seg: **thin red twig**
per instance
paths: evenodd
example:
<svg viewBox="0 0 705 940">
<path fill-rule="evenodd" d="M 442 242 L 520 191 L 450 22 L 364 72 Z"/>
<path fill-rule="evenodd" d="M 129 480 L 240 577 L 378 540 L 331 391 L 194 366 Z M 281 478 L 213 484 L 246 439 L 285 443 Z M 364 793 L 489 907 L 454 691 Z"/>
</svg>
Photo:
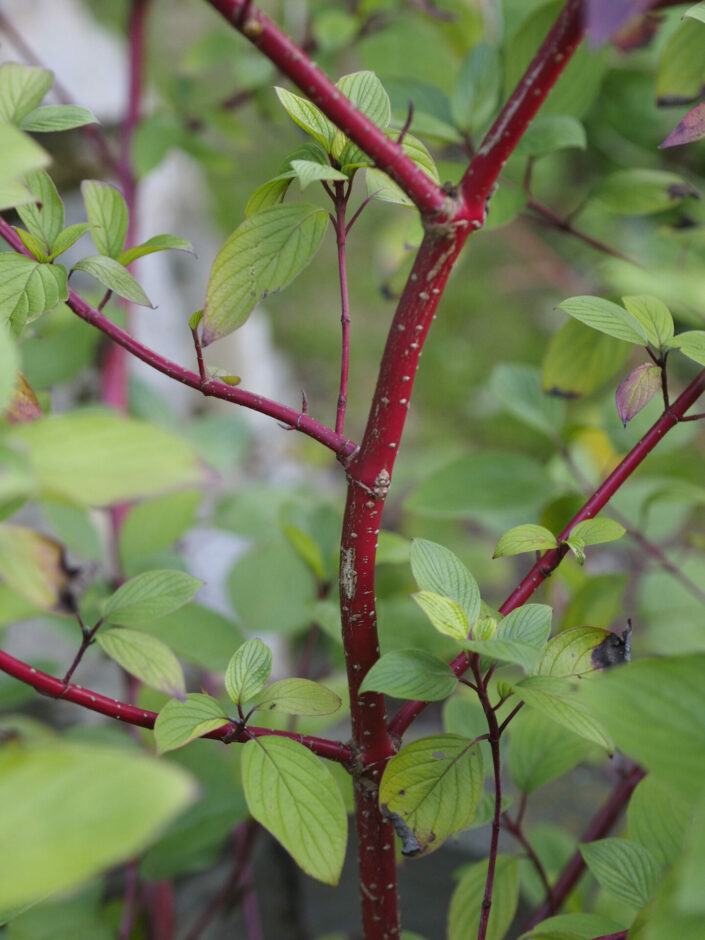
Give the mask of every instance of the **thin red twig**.
<svg viewBox="0 0 705 940">
<path fill-rule="evenodd" d="M 0 650 L 0 670 L 32 687 L 51 698 L 68 701 L 125 723 L 151 729 L 154 725 L 158 714 L 107 697 L 81 686 L 68 684 Z M 346 765 L 352 762 L 354 755 L 352 749 L 341 742 L 305 735 L 251 726 L 243 728 L 241 724 L 226 721 L 221 727 L 202 737 L 220 740 L 239 741 L 271 734 L 289 738 L 300 743 L 319 756 Z"/>
<path fill-rule="evenodd" d="M 346 240 L 347 233 L 346 222 L 347 195 L 345 191 L 345 184 L 341 181 L 336 181 L 334 198 L 335 210 L 335 222 L 341 302 L 341 361 L 339 391 L 336 413 L 335 432 L 342 435 L 344 428 L 347 400 L 350 346 L 350 313 L 347 274 L 347 263 Z"/>
</svg>

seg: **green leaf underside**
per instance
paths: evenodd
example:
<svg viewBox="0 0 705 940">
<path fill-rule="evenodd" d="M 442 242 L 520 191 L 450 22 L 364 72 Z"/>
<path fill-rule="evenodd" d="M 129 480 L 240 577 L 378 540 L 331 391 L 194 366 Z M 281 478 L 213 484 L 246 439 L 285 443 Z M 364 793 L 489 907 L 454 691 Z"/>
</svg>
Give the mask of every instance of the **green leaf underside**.
<svg viewBox="0 0 705 940">
<path fill-rule="evenodd" d="M 53 80 L 53 73 L 45 69 L 12 62 L 0 65 L 0 120 L 13 124 L 19 124 L 32 111 L 37 107 L 51 87 Z"/>
<path fill-rule="evenodd" d="M 660 867 L 670 866 L 682 854 L 684 841 L 691 828 L 691 809 L 687 801 L 669 786 L 652 775 L 648 775 L 638 785 L 631 798 L 627 813 L 627 826 L 630 839 L 642 846 L 650 852 Z"/>
<path fill-rule="evenodd" d="M 178 250 L 193 254 L 194 250 L 190 242 L 182 238 L 168 234 L 164 234 L 151 237 L 141 244 L 128 249 L 120 254 L 117 260 L 121 265 L 126 266 L 137 259 L 153 253 L 168 250 Z"/>
<path fill-rule="evenodd" d="M 168 695 L 180 698 L 185 697 L 185 682 L 182 669 L 177 658 L 167 645 L 157 638 L 148 634 L 125 628 L 100 631 L 97 636 L 97 643 L 106 654 L 132 675 L 148 685 Z"/>
<path fill-rule="evenodd" d="M 142 306 L 153 307 L 152 303 L 142 288 L 132 275 L 115 259 L 102 255 L 96 255 L 79 260 L 74 266 L 74 270 L 79 270 L 89 274 L 110 290 L 127 300 Z M 92 231 L 95 239 L 95 230 Z"/>
<path fill-rule="evenodd" d="M 457 686 L 457 678 L 450 667 L 444 662 L 426 651 L 409 649 L 393 651 L 385 654 L 375 663 L 366 675 L 360 688 L 360 692 L 373 691 L 381 692 L 397 698 L 427 701 L 439 701 L 449 696 Z"/>
<path fill-rule="evenodd" d="M 436 543 L 422 539 L 414 539 L 411 544 L 410 561 L 413 575 L 421 591 L 429 591 L 451 599 L 461 607 L 465 614 L 470 625 L 479 617 L 481 603 L 478 585 L 471 573 L 455 554 L 448 549 Z"/>
<path fill-rule="evenodd" d="M 468 620 L 462 608 L 454 601 L 448 598 L 429 591 L 422 591 L 412 595 L 414 600 L 427 616 L 437 631 L 462 642 L 466 640 L 469 630 Z"/>
<path fill-rule="evenodd" d="M 66 269 L 60 265 L 41 264 L 34 259 L 18 254 L 8 252 L 0 254 L 0 322 L 6 323 L 14 335 L 19 335 L 25 323 L 52 309 L 60 302 L 67 299 Z"/>
<path fill-rule="evenodd" d="M 493 555 L 494 558 L 515 555 L 526 552 L 544 550 L 558 547 L 556 537 L 547 529 L 543 526 L 531 524 L 526 524 L 514 527 L 502 535 L 498 542 Z"/>
<path fill-rule="evenodd" d="M 286 714 L 304 716 L 319 716 L 332 714 L 339 710 L 342 704 L 340 697 L 321 684 L 308 679 L 298 678 L 290 678 L 276 681 L 263 689 L 252 698 L 247 701 L 246 706 L 248 710 L 252 709 L 281 712 Z"/>
<path fill-rule="evenodd" d="M 580 522 L 571 529 L 570 536 L 581 540 L 586 546 L 604 543 L 620 539 L 625 533 L 625 528 L 615 521 L 607 518 L 595 518 Z"/>
<path fill-rule="evenodd" d="M 659 299 L 646 295 L 634 295 L 621 298 L 627 311 L 639 321 L 644 330 L 649 343 L 657 349 L 674 336 L 674 325 L 673 318 L 667 306 Z"/>
<path fill-rule="evenodd" d="M 551 339 L 542 363 L 542 386 L 550 394 L 571 398 L 588 394 L 612 377 L 624 364 L 631 353 L 630 345 L 589 328 L 572 318 L 566 322 Z"/>
<path fill-rule="evenodd" d="M 536 711 L 525 708 L 512 724 L 508 755 L 508 769 L 513 781 L 521 791 L 528 794 L 557 778 L 596 751 L 595 746 Z"/>
<path fill-rule="evenodd" d="M 599 297 L 589 296 L 581 296 L 568 299 L 559 304 L 558 308 L 590 327 L 615 338 L 628 342 L 645 345 L 647 341 L 646 332 L 641 323 L 631 314 L 626 310 L 618 305 Z"/>
<path fill-rule="evenodd" d="M 577 536 L 571 536 L 565 540 L 565 543 L 573 553 L 579 566 L 582 566 L 585 562 L 584 541 Z"/>
<path fill-rule="evenodd" d="M 378 77 L 372 71 L 366 70 L 349 74 L 342 77 L 337 81 L 336 86 L 351 102 L 357 108 L 376 125 L 383 129 L 387 127 L 391 119 L 391 107 L 389 97 Z"/>
<path fill-rule="evenodd" d="M 269 294 L 279 291 L 294 279 L 309 263 L 318 249 L 328 224 L 328 216 L 324 209 L 305 203 L 291 203 L 271 206 L 247 218 L 227 240 L 215 259 L 210 276 L 202 326 L 202 343 L 207 345 L 233 331 L 243 324 L 256 304 Z"/>
<path fill-rule="evenodd" d="M 702 365 L 705 365 L 705 331 L 696 331 L 682 332 L 667 342 L 667 345 L 678 349 L 689 358 Z"/>
<path fill-rule="evenodd" d="M 409 855 L 436 850 L 447 837 L 468 825 L 473 817 L 482 792 L 483 776 L 481 749 L 467 738 L 452 734 L 440 734 L 418 740 L 406 746 L 389 761 L 380 784 L 379 801 L 384 815 L 396 814 L 411 830 L 418 844 Z"/>
<path fill-rule="evenodd" d="M 304 871 L 312 877 L 327 884 L 336 885 L 340 879 L 347 839 L 347 818 L 342 796 L 331 774 L 322 762 L 298 742 L 282 737 L 268 736 L 248 741 L 242 751 L 242 777 L 247 803 L 252 816 L 266 828 L 284 847 Z"/>
<path fill-rule="evenodd" d="M 174 433 L 152 424 L 134 419 L 128 419 L 107 411 L 91 411 L 45 417 L 18 427 L 11 433 L 27 456 L 30 468 L 42 495 L 61 498 L 86 506 L 107 506 L 115 503 L 153 495 L 180 486 L 198 484 L 201 479 L 201 470 L 195 453 L 189 445 Z M 71 447 L 66 446 L 67 441 L 73 442 Z"/>
<path fill-rule="evenodd" d="M 592 712 L 576 695 L 571 680 L 552 677 L 536 676 L 523 679 L 515 685 L 516 692 L 527 705 L 576 734 L 599 745 L 609 752 L 613 752 L 614 746 L 610 736 Z"/>
<path fill-rule="evenodd" d="M 282 105 L 294 122 L 321 144 L 328 153 L 330 149 L 335 133 L 335 128 L 320 110 L 310 101 L 283 88 L 275 86 L 274 90 Z"/>
<path fill-rule="evenodd" d="M 51 160 L 50 155 L 26 134 L 11 125 L 0 122 L 0 152 L 3 158 L 0 168 L 0 184 L 4 186 L 13 183 L 26 174 L 47 165 Z"/>
<path fill-rule="evenodd" d="M 629 906 L 639 909 L 648 902 L 656 886 L 660 872 L 660 867 L 649 851 L 628 839 L 608 838 L 579 846 L 581 853 L 590 871 L 604 889 Z"/>
<path fill-rule="evenodd" d="M 35 198 L 36 202 L 31 204 L 18 207 L 17 211 L 23 223 L 28 230 L 41 244 L 43 249 L 47 252 L 64 227 L 64 207 L 55 185 L 49 175 L 44 170 L 38 170 L 26 176 L 25 181 L 27 187 Z"/>
<path fill-rule="evenodd" d="M 48 894 L 73 888 L 101 871 L 138 856 L 159 833 L 196 796 L 192 779 L 180 768 L 124 748 L 112 750 L 94 745 L 88 747 L 52 741 L 49 745 L 3 747 L 0 753 L 0 797 L 3 805 L 14 808 L 0 818 L 0 842 L 14 848 L 0 857 L 0 910 L 29 903 Z"/>
<path fill-rule="evenodd" d="M 171 699 L 161 710 L 155 723 L 154 732 L 158 753 L 163 753 L 180 747 L 224 725 L 229 719 L 220 703 L 215 698 L 199 693 L 186 694 L 185 700 Z"/>
<path fill-rule="evenodd" d="M 94 180 L 85 180 L 80 184 L 88 221 L 93 226 L 92 237 L 99 254 L 116 260 L 123 251 L 128 227 L 128 210 L 124 198 L 114 186 Z"/>
<path fill-rule="evenodd" d="M 20 125 L 23 130 L 38 133 L 63 131 L 91 124 L 98 123 L 92 112 L 85 108 L 73 105 L 47 105 L 35 109 L 25 116 Z"/>
<path fill-rule="evenodd" d="M 105 602 L 102 614 L 107 621 L 124 626 L 138 626 L 145 622 L 161 617 L 186 604 L 198 591 L 203 584 L 201 580 L 179 571 L 165 569 L 145 572 L 132 578 L 119 587 Z"/>
<path fill-rule="evenodd" d="M 258 638 L 253 638 L 242 645 L 231 658 L 226 671 L 225 680 L 226 689 L 233 702 L 238 703 L 249 701 L 263 689 L 270 676 L 272 667 L 272 651 Z"/>
<path fill-rule="evenodd" d="M 477 936 L 487 876 L 488 863 L 486 860 L 470 866 L 466 869 L 453 893 L 450 905 L 448 927 L 448 940 L 466 940 Z M 519 898 L 519 872 L 517 859 L 500 853 L 496 859 L 492 903 L 486 936 L 487 940 L 503 940 L 514 918 Z"/>
<path fill-rule="evenodd" d="M 545 605 L 537 605 L 527 604 L 513 611 L 499 623 L 495 636 L 488 640 L 474 639 L 466 642 L 466 647 L 475 652 L 502 661 L 518 664 L 528 673 L 532 672 L 549 635 L 551 620 L 551 608 Z"/>
<path fill-rule="evenodd" d="M 52 260 L 61 254 L 78 241 L 91 227 L 89 223 L 76 223 L 63 230 L 56 238 L 51 246 L 50 260 Z"/>
<path fill-rule="evenodd" d="M 597 937 L 620 933 L 623 928 L 620 923 L 610 918 L 600 915 L 588 913 L 573 913 L 553 916 L 546 919 L 530 932 L 522 935 L 520 940 L 592 940 Z"/>
<path fill-rule="evenodd" d="M 595 649 L 610 635 L 610 631 L 599 628 L 586 626 L 567 629 L 551 639 L 545 649 L 536 669 L 537 675 L 563 677 L 586 675 L 596 670 L 591 656 Z"/>
</svg>

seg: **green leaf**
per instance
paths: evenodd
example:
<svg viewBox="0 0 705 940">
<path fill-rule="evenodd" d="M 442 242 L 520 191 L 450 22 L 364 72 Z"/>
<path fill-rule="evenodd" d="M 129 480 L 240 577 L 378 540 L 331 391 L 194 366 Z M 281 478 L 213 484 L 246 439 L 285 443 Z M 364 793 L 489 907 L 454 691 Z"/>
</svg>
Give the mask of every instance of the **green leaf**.
<svg viewBox="0 0 705 940">
<path fill-rule="evenodd" d="M 414 203 L 388 175 L 375 168 L 369 168 L 366 172 L 366 184 L 368 196 L 373 196 L 379 200 L 409 207 L 413 207 Z M 412 135 L 406 134 L 402 143 L 402 151 L 415 162 L 424 173 L 437 184 L 441 181 L 434 160 L 422 142 Z M 393 140 L 397 140 L 400 132 L 395 130 L 389 130 L 386 135 Z M 364 160 L 364 166 L 368 164 L 369 158 L 362 156 Z M 346 165 L 343 169 L 347 170 L 351 168 Z"/>
<path fill-rule="evenodd" d="M 644 215 L 663 211 L 677 205 L 686 197 L 695 197 L 699 195 L 698 190 L 682 177 L 676 174 L 660 170 L 644 169 L 629 169 L 617 171 L 604 177 L 592 193 L 592 199 L 605 211 L 623 215 Z"/>
<path fill-rule="evenodd" d="M 0 120 L 12 124 L 20 124 L 26 116 L 38 106 L 51 87 L 54 78 L 53 73 L 45 69 L 9 62 L 0 66 Z"/>
<path fill-rule="evenodd" d="M 450 102 L 452 116 L 455 123 L 461 130 L 471 132 L 485 123 L 491 116 L 497 105 L 501 88 L 501 75 L 499 54 L 495 47 L 485 42 L 479 42 L 471 47 L 461 65 Z"/>
<path fill-rule="evenodd" d="M 35 133 L 48 132 L 57 132 L 71 129 L 91 124 L 99 123 L 90 110 L 74 105 L 49 105 L 33 109 L 23 118 L 20 125 L 23 130 Z"/>
<path fill-rule="evenodd" d="M 51 156 L 27 135 L 11 125 L 0 122 L 0 151 L 2 158 L 0 165 L 0 183 L 4 185 L 15 181 L 33 171 L 45 166 L 51 162 Z"/>
<path fill-rule="evenodd" d="M 622 537 L 626 531 L 622 525 L 611 519 L 602 517 L 583 520 L 573 527 L 570 532 L 571 538 L 578 537 L 586 546 L 604 543 L 616 540 Z"/>
<path fill-rule="evenodd" d="M 547 918 L 531 931 L 521 935 L 520 940 L 592 940 L 597 937 L 622 932 L 620 923 L 610 918 L 595 914 L 583 913 L 573 913 L 554 916 Z"/>
<path fill-rule="evenodd" d="M 194 312 L 189 318 L 188 322 L 190 329 L 195 330 L 197 329 L 202 319 L 203 315 L 203 309 Z"/>
<path fill-rule="evenodd" d="M 265 297 L 284 288 L 308 265 L 319 247 L 328 224 L 328 214 L 321 208 L 303 202 L 268 207 L 245 220 L 227 240 L 215 259 L 210 275 L 204 312 L 202 342 L 205 346 L 233 331 L 243 324 L 256 304 Z"/>
<path fill-rule="evenodd" d="M 138 258 L 157 252 L 168 250 L 178 250 L 193 254 L 194 250 L 190 242 L 182 238 L 168 234 L 154 236 L 139 245 L 133 247 L 121 253 L 117 259 L 121 265 L 126 266 Z"/>
<path fill-rule="evenodd" d="M 524 793 L 529 794 L 565 773 L 576 765 L 595 753 L 594 745 L 557 724 L 536 711 L 524 709 L 512 723 L 508 754 L 508 769 L 514 783 Z"/>
<path fill-rule="evenodd" d="M 411 544 L 410 559 L 412 572 L 418 586 L 423 591 L 429 591 L 455 601 L 463 610 L 467 618 L 468 624 L 473 624 L 479 615 L 481 603 L 478 585 L 471 573 L 455 554 L 443 546 L 425 539 L 414 539 Z"/>
<path fill-rule="evenodd" d="M 2 523 L 0 527 L 0 577 L 12 589 L 36 607 L 48 609 L 61 607 L 62 598 L 67 586 L 68 579 L 62 545 L 51 538 L 24 526 Z"/>
<path fill-rule="evenodd" d="M 638 784 L 631 798 L 627 813 L 627 826 L 630 838 L 650 852 L 659 866 L 664 868 L 673 864 L 682 854 L 684 841 L 691 828 L 692 809 L 688 802 L 670 787 L 653 775 L 649 775 Z"/>
<path fill-rule="evenodd" d="M 663 302 L 656 298 L 646 295 L 624 296 L 622 301 L 627 311 L 640 322 L 644 330 L 648 342 L 658 349 L 674 336 L 674 327 L 673 318 L 668 308 Z"/>
<path fill-rule="evenodd" d="M 124 628 L 101 631 L 97 634 L 96 641 L 103 651 L 129 673 L 151 687 L 168 695 L 183 698 L 185 694 L 185 682 L 181 666 L 175 655 L 164 642 L 146 633 Z"/>
<path fill-rule="evenodd" d="M 265 209 L 282 202 L 292 182 L 294 176 L 293 172 L 284 174 L 261 185 L 251 194 L 245 207 L 245 217 L 248 218 Z"/>
<path fill-rule="evenodd" d="M 448 940 L 466 940 L 477 936 L 481 914 L 487 876 L 488 862 L 485 860 L 467 867 L 451 897 L 448 926 Z M 517 859 L 499 853 L 496 860 L 492 902 L 486 936 L 487 940 L 503 940 L 515 916 L 519 897 L 519 873 Z"/>
<path fill-rule="evenodd" d="M 251 813 L 284 847 L 304 871 L 312 877 L 327 884 L 336 885 L 340 879 L 347 839 L 347 817 L 341 794 L 331 774 L 321 761 L 298 742 L 282 737 L 268 736 L 248 741 L 242 751 L 242 777 L 247 803 Z"/>
<path fill-rule="evenodd" d="M 605 670 L 591 682 L 580 684 L 579 696 L 614 737 L 618 747 L 688 799 L 699 797 L 705 772 L 705 693 L 702 677 L 705 666 L 705 654 L 692 654 L 687 656 L 637 661 L 612 670 Z"/>
<path fill-rule="evenodd" d="M 493 554 L 493 558 L 515 555 L 527 552 L 556 548 L 558 543 L 555 536 L 545 527 L 533 524 L 526 524 L 520 526 L 516 526 L 509 530 L 500 537 Z"/>
<path fill-rule="evenodd" d="M 94 255 L 80 260 L 74 266 L 74 270 L 79 270 L 89 274 L 110 290 L 129 301 L 147 307 L 154 307 L 142 288 L 132 275 L 117 261 L 104 255 Z"/>
<path fill-rule="evenodd" d="M 319 581 L 325 580 L 325 562 L 320 548 L 311 536 L 307 533 L 292 525 L 282 525 L 282 529 L 285 534 L 301 558 L 305 561 Z"/>
<path fill-rule="evenodd" d="M 629 906 L 640 909 L 649 901 L 656 887 L 660 872 L 660 868 L 653 856 L 643 847 L 626 839 L 614 838 L 607 838 L 579 846 L 581 853 L 590 871 L 604 889 Z"/>
<path fill-rule="evenodd" d="M 292 160 L 291 165 L 303 190 L 312 182 L 317 181 L 328 180 L 347 181 L 348 177 L 343 173 L 330 166 L 324 166 L 316 162 L 303 160 Z"/>
<path fill-rule="evenodd" d="M 80 239 L 91 227 L 89 223 L 78 223 L 70 226 L 65 229 L 58 235 L 50 246 L 49 260 L 52 261 L 59 256 Z"/>
<path fill-rule="evenodd" d="M 418 854 L 433 851 L 439 847 L 447 837 L 468 825 L 473 817 L 482 792 L 483 777 L 482 756 L 478 745 L 467 738 L 452 734 L 440 734 L 417 740 L 407 745 L 389 761 L 380 782 L 379 801 L 383 814 L 393 819 L 401 817 L 400 821 L 413 832 L 414 839 L 407 842 L 405 854 Z"/>
<path fill-rule="evenodd" d="M 631 353 L 631 346 L 588 328 L 576 320 L 568 320 L 551 339 L 542 364 L 542 385 L 546 392 L 567 398 L 574 398 L 588 394 L 606 381 L 622 367 Z"/>
<path fill-rule="evenodd" d="M 66 269 L 60 265 L 42 264 L 31 258 L 11 252 L 0 253 L 0 322 L 8 324 L 13 335 L 18 336 L 26 322 L 35 319 L 43 313 L 53 309 L 59 302 L 67 299 Z"/>
<path fill-rule="evenodd" d="M 211 672 L 222 672 L 230 657 L 232 649 L 238 647 L 243 641 L 242 633 L 236 624 L 230 619 L 207 607 L 192 602 L 155 621 L 142 625 L 140 629 L 163 640 L 181 658 Z"/>
<path fill-rule="evenodd" d="M 201 580 L 179 571 L 165 569 L 145 572 L 130 579 L 120 586 L 104 603 L 103 616 L 106 621 L 124 626 L 137 626 L 170 613 L 187 603 L 198 591 L 203 584 Z"/>
<path fill-rule="evenodd" d="M 504 408 L 521 421 L 554 440 L 564 420 L 565 406 L 558 398 L 549 395 L 542 389 L 540 371 L 532 366 L 515 363 L 501 363 L 493 370 L 490 382 L 492 392 Z"/>
<path fill-rule="evenodd" d="M 543 648 L 548 638 L 551 626 L 552 610 L 548 605 L 538 604 L 524 604 L 509 613 L 500 623 L 498 627 L 497 636 L 503 639 L 515 640 L 527 643 L 538 650 Z"/>
<path fill-rule="evenodd" d="M 95 180 L 84 180 L 81 184 L 81 190 L 85 206 L 87 220 L 93 226 L 92 235 L 96 248 L 100 254 L 117 260 L 123 251 L 128 227 L 128 208 L 122 195 L 114 186 Z"/>
<path fill-rule="evenodd" d="M 685 356 L 702 365 L 705 365 L 705 331 L 699 330 L 688 331 L 678 334 L 665 344 L 670 347 L 679 349 Z"/>
<path fill-rule="evenodd" d="M 42 263 L 47 263 L 49 259 L 42 241 L 29 232 L 15 226 L 15 230 L 24 245 L 36 260 Z"/>
<path fill-rule="evenodd" d="M 705 23 L 705 3 L 699 2 L 692 6 L 684 13 L 684 17 L 695 19 Z"/>
<path fill-rule="evenodd" d="M 0 210 L 6 209 L 33 202 L 34 198 L 25 185 L 20 182 L 2 182 L 0 179 Z M 0 125 L 0 150 L 2 147 L 2 137 L 4 128 L 10 125 Z M 0 167 L 0 176 L 4 174 Z M 3 164 L 4 162 L 4 153 L 3 155 Z"/>
<path fill-rule="evenodd" d="M 571 536 L 565 540 L 564 544 L 566 544 L 573 553 L 579 566 L 582 567 L 586 561 L 584 549 L 585 545 L 582 539 L 577 536 Z"/>
<path fill-rule="evenodd" d="M 123 747 L 113 750 L 94 745 L 88 747 L 52 742 L 47 745 L 4 746 L 0 752 L 0 801 L 13 812 L 4 812 L 0 821 L 1 844 L 14 847 L 0 863 L 0 910 L 25 905 L 51 893 L 72 889 L 99 873 L 137 856 L 154 840 L 165 826 L 194 799 L 195 789 L 191 777 L 180 768 Z"/>
<path fill-rule="evenodd" d="M 536 669 L 537 675 L 562 677 L 575 676 L 582 676 L 595 672 L 596 666 L 592 658 L 594 650 L 610 635 L 609 631 L 595 627 L 584 626 L 567 629 L 552 638 L 546 647 Z"/>
<path fill-rule="evenodd" d="M 389 124 L 391 119 L 391 106 L 389 97 L 378 77 L 371 71 L 359 71 L 343 76 L 337 81 L 336 86 L 351 102 L 357 108 L 377 126 L 384 130 Z"/>
<path fill-rule="evenodd" d="M 31 204 L 17 207 L 17 211 L 25 226 L 41 243 L 47 254 L 64 226 L 64 206 L 51 177 L 43 170 L 38 170 L 26 176 L 25 183 L 36 200 L 37 204 Z"/>
<path fill-rule="evenodd" d="M 378 539 L 378 546 L 376 560 L 378 564 L 408 564 L 410 559 L 410 552 L 411 544 L 408 539 L 394 532 L 385 530 L 381 530 Z"/>
<path fill-rule="evenodd" d="M 558 308 L 590 327 L 615 338 L 628 342 L 645 345 L 647 340 L 646 333 L 640 322 L 630 313 L 618 305 L 599 297 L 591 296 L 581 296 L 568 299 L 559 304 Z"/>
<path fill-rule="evenodd" d="M 318 682 L 301 678 L 290 678 L 277 681 L 266 687 L 247 701 L 247 709 L 253 709 L 271 711 L 300 716 L 320 716 L 333 714 L 341 708 L 342 702 L 339 696 Z"/>
<path fill-rule="evenodd" d="M 179 748 L 227 723 L 229 719 L 218 700 L 204 694 L 192 693 L 187 695 L 184 701 L 172 699 L 166 703 L 159 713 L 155 724 L 154 731 L 158 754 L 162 754 L 170 750 Z"/>
<path fill-rule="evenodd" d="M 406 501 L 406 508 L 411 511 L 427 513 L 438 517 L 490 519 L 495 526 L 509 517 L 515 518 L 518 513 L 525 516 L 532 514 L 549 499 L 553 489 L 546 472 L 539 462 L 518 453 L 485 450 L 456 460 L 428 476 Z M 507 525 L 501 524 L 500 533 Z"/>
<path fill-rule="evenodd" d="M 248 701 L 264 688 L 270 676 L 272 667 L 272 651 L 258 638 L 253 638 L 244 643 L 233 655 L 228 665 L 225 677 L 225 685 L 228 693 L 233 702 L 240 704 Z"/>
<path fill-rule="evenodd" d="M 468 619 L 462 607 L 453 600 L 430 591 L 422 591 L 412 595 L 413 598 L 429 619 L 436 630 L 441 633 L 461 641 L 465 641 L 469 631 Z"/>
<path fill-rule="evenodd" d="M 660 105 L 671 105 L 687 103 L 696 99 L 701 95 L 702 87 L 705 82 L 705 66 L 702 60 L 702 27 L 692 17 L 680 25 L 671 36 L 663 51 L 656 78 L 656 90 L 657 100 Z"/>
<path fill-rule="evenodd" d="M 335 128 L 320 110 L 310 101 L 292 93 L 283 88 L 275 86 L 274 89 L 280 102 L 293 121 L 316 140 L 329 152 L 335 135 Z"/>
<path fill-rule="evenodd" d="M 120 528 L 118 540 L 120 558 L 123 566 L 129 569 L 136 561 L 169 549 L 194 523 L 203 494 L 197 490 L 184 490 L 131 506 Z"/>
<path fill-rule="evenodd" d="M 614 747 L 611 739 L 606 730 L 593 714 L 593 709 L 587 706 L 576 694 L 572 682 L 567 679 L 541 676 L 534 676 L 522 680 L 515 684 L 515 690 L 527 705 L 576 734 L 599 745 L 609 752 L 613 751 Z"/>
<path fill-rule="evenodd" d="M 384 654 L 367 673 L 360 688 L 360 692 L 376 691 L 401 699 L 414 699 L 424 701 L 438 701 L 446 698 L 455 690 L 458 680 L 450 667 L 444 662 L 426 651 L 410 649 L 408 650 L 397 650 Z"/>
<path fill-rule="evenodd" d="M 13 398 L 19 369 L 19 358 L 16 345 L 5 326 L 0 323 L 0 415 L 4 414 Z"/>
<path fill-rule="evenodd" d="M 189 445 L 176 435 L 161 427 L 105 411 L 92 411 L 50 416 L 14 428 L 11 435 L 25 452 L 41 493 L 46 496 L 62 498 L 87 506 L 103 506 L 153 495 L 180 486 L 200 483 L 201 471 L 195 453 Z M 73 442 L 71 447 L 66 446 L 67 441 Z"/>
<path fill-rule="evenodd" d="M 546 115 L 535 119 L 529 126 L 516 148 L 516 154 L 535 158 L 562 149 L 575 148 L 586 149 L 586 136 L 584 127 L 576 118 L 565 115 Z"/>
</svg>

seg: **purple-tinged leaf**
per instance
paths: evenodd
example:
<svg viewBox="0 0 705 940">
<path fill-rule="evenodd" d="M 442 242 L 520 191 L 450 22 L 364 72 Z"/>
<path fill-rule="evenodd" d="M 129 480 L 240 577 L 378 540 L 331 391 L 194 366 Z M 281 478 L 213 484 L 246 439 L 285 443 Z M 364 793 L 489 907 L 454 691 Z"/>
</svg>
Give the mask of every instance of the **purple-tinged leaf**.
<svg viewBox="0 0 705 940">
<path fill-rule="evenodd" d="M 642 410 L 651 400 L 661 386 L 661 371 L 658 366 L 648 363 L 637 367 L 625 377 L 618 387 L 616 394 L 616 403 L 619 416 L 624 426 Z"/>
<path fill-rule="evenodd" d="M 600 45 L 608 40 L 630 19 L 646 11 L 656 4 L 657 0 L 588 0 L 586 12 L 586 24 L 591 44 Z"/>
<path fill-rule="evenodd" d="M 679 123 L 663 142 L 659 146 L 659 150 L 690 143 L 705 137 L 705 102 L 701 102 L 687 112 Z"/>
</svg>

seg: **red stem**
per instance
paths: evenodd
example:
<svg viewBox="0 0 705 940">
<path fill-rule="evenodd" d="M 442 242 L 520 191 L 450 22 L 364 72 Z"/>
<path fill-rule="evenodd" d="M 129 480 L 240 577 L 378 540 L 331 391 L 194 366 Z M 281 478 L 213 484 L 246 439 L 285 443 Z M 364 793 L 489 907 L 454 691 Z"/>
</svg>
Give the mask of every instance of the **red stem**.
<svg viewBox="0 0 705 940">
<path fill-rule="evenodd" d="M 637 785 L 645 777 L 645 771 L 636 765 L 632 765 L 620 778 L 609 797 L 591 821 L 580 842 L 587 843 L 603 838 L 610 832 Z M 576 885 L 585 868 L 585 863 L 580 851 L 576 850 L 559 877 L 552 891 L 552 896 L 544 901 L 533 914 L 525 929 L 530 929 L 557 911 Z"/>
<path fill-rule="evenodd" d="M 550 91 L 555 84 L 583 36 L 582 13 L 582 0 L 568 0 L 551 30 L 473 158 L 460 183 L 461 192 L 468 206 L 476 211 L 484 211 L 484 206 L 505 164 Z"/>
<path fill-rule="evenodd" d="M 448 198 L 441 188 L 432 180 L 404 153 L 398 143 L 392 140 L 353 105 L 307 55 L 260 11 L 249 4 L 248 0 L 206 0 L 278 67 L 282 73 L 292 80 L 307 97 L 317 105 L 330 120 L 371 158 L 376 166 L 389 175 L 409 197 L 423 214 L 449 214 L 451 207 Z"/>
<path fill-rule="evenodd" d="M 595 492 L 557 538 L 559 542 L 567 538 L 575 525 L 598 514 L 611 498 L 654 448 L 665 434 L 680 422 L 685 413 L 705 390 L 705 370 L 702 370 L 671 406 L 655 423 L 639 442 Z M 508 597 L 499 609 L 503 616 L 526 603 L 533 593 L 558 566 L 569 549 L 564 543 L 560 548 L 548 550 L 534 565 L 518 586 Z M 427 703 L 413 700 L 401 707 L 390 723 L 389 729 L 391 735 L 400 736 L 424 709 Z M 469 667 L 471 660 L 468 654 L 462 653 L 450 665 L 459 676 Z"/>
<path fill-rule="evenodd" d="M 176 932 L 176 922 L 175 901 L 173 887 L 171 882 L 165 880 L 144 885 L 143 891 L 144 904 L 148 914 L 150 940 L 175 940 Z"/>
<path fill-rule="evenodd" d="M 125 886 L 122 915 L 118 935 L 118 940 L 128 940 L 134 926 L 138 909 L 136 904 L 139 879 L 138 863 L 133 860 L 128 863 L 125 867 Z"/>
<path fill-rule="evenodd" d="M 339 395 L 337 404 L 335 432 L 342 435 L 344 428 L 346 410 L 349 367 L 350 335 L 350 320 L 346 255 L 346 237 L 347 233 L 345 216 L 347 203 L 347 198 L 344 193 L 344 183 L 336 180 L 335 187 L 335 226 L 337 246 L 341 301 L 341 361 Z"/>
<path fill-rule="evenodd" d="M 128 724 L 150 729 L 154 726 L 158 714 L 107 697 L 91 690 L 75 685 L 67 685 L 60 679 L 50 675 L 0 650 L 0 670 L 31 686 L 41 693 L 55 699 L 62 699 Z M 225 721 L 221 727 L 202 737 L 219 740 L 245 741 L 250 739 L 271 734 L 289 738 L 302 744 L 318 756 L 346 765 L 351 764 L 354 758 L 353 750 L 349 746 L 337 741 L 282 731 L 250 726 L 243 730 L 237 723 Z"/>
</svg>

